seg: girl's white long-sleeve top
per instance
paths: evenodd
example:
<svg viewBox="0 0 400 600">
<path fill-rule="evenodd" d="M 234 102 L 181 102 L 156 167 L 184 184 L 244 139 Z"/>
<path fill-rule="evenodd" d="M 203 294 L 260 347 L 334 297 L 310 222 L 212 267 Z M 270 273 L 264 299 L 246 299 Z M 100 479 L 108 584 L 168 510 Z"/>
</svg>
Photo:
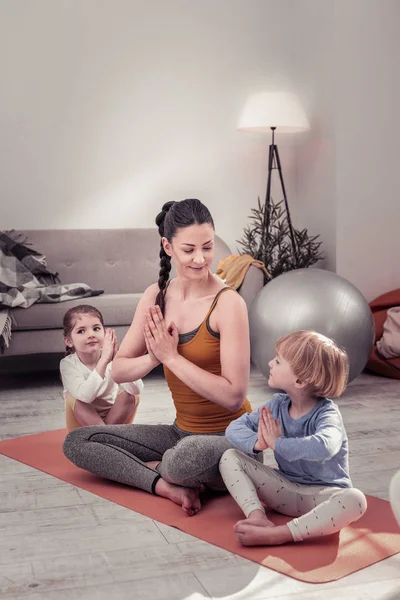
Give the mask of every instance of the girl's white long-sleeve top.
<svg viewBox="0 0 400 600">
<path fill-rule="evenodd" d="M 124 383 L 119 385 L 111 378 L 111 362 L 107 365 L 104 377 L 103 379 L 96 370 L 92 370 L 82 363 L 75 352 L 60 360 L 60 372 L 64 390 L 64 398 L 67 392 L 74 398 L 83 402 L 92 404 L 96 409 L 101 411 L 113 405 L 119 392 L 120 386 L 127 392 L 132 395 L 139 395 L 143 389 L 144 385 L 141 379 L 136 381 Z"/>
</svg>

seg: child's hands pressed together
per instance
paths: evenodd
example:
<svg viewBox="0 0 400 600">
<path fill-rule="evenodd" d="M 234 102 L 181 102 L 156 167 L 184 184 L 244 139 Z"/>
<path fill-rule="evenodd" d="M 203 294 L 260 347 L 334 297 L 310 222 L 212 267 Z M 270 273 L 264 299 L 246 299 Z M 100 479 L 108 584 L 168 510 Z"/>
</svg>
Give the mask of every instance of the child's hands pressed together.
<svg viewBox="0 0 400 600">
<path fill-rule="evenodd" d="M 254 450 L 257 451 L 263 451 L 269 448 L 267 441 L 264 437 L 264 432 L 265 428 L 262 416 L 262 412 L 264 409 L 262 408 L 260 412 L 260 417 L 258 427 L 258 435 L 256 444 L 254 446 Z"/>
<path fill-rule="evenodd" d="M 115 332 L 112 328 L 107 328 L 105 334 L 102 350 L 101 356 L 101 360 L 107 363 L 107 364 L 112 361 L 116 352 L 117 341 L 116 339 Z"/>
<path fill-rule="evenodd" d="M 267 407 L 263 407 L 260 412 L 260 418 L 259 429 L 261 425 L 262 436 L 264 441 L 270 449 L 275 449 L 275 441 L 283 435 L 279 419 L 277 420 L 274 419 L 270 409 Z"/>
</svg>

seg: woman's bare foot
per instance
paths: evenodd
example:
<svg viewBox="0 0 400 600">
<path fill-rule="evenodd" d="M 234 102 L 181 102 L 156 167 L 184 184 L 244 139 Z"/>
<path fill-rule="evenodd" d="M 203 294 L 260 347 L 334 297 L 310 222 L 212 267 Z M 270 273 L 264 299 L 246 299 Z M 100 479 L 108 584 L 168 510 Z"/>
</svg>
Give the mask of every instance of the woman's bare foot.
<svg viewBox="0 0 400 600">
<path fill-rule="evenodd" d="M 157 482 L 155 488 L 155 493 L 158 495 L 169 499 L 175 503 L 182 506 L 183 511 L 189 516 L 194 516 L 200 510 L 201 506 L 199 495 L 199 491 L 196 489 L 178 486 L 167 482 L 161 478 Z"/>
<path fill-rule="evenodd" d="M 267 518 L 266 514 L 262 510 L 256 509 L 250 513 L 247 519 L 237 522 L 239 523 L 243 523 L 255 525 L 265 527 L 275 527 L 275 524 Z"/>
<path fill-rule="evenodd" d="M 287 525 L 273 527 L 256 525 L 249 523 L 247 519 L 243 521 L 240 521 L 233 527 L 237 538 L 240 543 L 245 546 L 268 545 L 281 545 L 289 542 L 293 542 L 293 537 Z"/>
<path fill-rule="evenodd" d="M 149 461 L 145 463 L 151 468 L 156 470 L 157 466 L 159 465 L 161 461 L 159 460 L 155 460 L 157 461 Z"/>
</svg>

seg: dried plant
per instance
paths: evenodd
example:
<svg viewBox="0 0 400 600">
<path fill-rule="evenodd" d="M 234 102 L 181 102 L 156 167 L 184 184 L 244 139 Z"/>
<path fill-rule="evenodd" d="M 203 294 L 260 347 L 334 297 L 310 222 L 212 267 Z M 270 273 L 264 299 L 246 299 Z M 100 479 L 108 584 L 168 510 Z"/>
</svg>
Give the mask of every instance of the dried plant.
<svg viewBox="0 0 400 600">
<path fill-rule="evenodd" d="M 241 240 L 236 240 L 241 247 L 240 253 L 250 255 L 263 262 L 272 279 L 285 272 L 296 269 L 309 267 L 324 258 L 324 253 L 320 251 L 321 241 L 317 241 L 320 236 L 309 236 L 307 229 L 299 230 L 292 228 L 294 242 L 293 246 L 288 217 L 283 200 L 275 204 L 271 198 L 267 212 L 265 205 L 262 205 L 258 196 L 258 207 L 251 210 L 252 213 L 249 218 L 251 224 L 245 227 Z M 266 281 L 270 280 L 266 275 Z"/>
</svg>

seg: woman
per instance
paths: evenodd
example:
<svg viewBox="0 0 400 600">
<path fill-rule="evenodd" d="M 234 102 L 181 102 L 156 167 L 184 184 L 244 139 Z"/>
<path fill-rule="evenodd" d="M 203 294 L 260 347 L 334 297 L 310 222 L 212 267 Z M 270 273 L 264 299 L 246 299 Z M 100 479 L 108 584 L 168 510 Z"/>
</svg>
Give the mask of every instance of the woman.
<svg viewBox="0 0 400 600">
<path fill-rule="evenodd" d="M 69 433 L 64 444 L 64 454 L 76 465 L 98 475 L 139 488 L 170 499 L 180 505 L 188 515 L 196 514 L 200 507 L 198 490 L 201 485 L 224 490 L 218 467 L 220 458 L 229 445 L 224 435 L 228 423 L 252 409 L 246 399 L 250 360 L 248 316 L 245 301 L 210 272 L 214 251 L 214 225 L 210 212 L 198 199 L 166 203 L 156 220 L 161 239 L 159 280 L 145 291 L 136 309 L 133 321 L 113 362 L 112 377 L 118 383 L 140 379 L 161 363 L 175 404 L 177 420 L 171 425 L 122 425 L 82 428 Z M 175 262 L 177 277 L 170 282 L 171 258 Z"/>
</svg>

